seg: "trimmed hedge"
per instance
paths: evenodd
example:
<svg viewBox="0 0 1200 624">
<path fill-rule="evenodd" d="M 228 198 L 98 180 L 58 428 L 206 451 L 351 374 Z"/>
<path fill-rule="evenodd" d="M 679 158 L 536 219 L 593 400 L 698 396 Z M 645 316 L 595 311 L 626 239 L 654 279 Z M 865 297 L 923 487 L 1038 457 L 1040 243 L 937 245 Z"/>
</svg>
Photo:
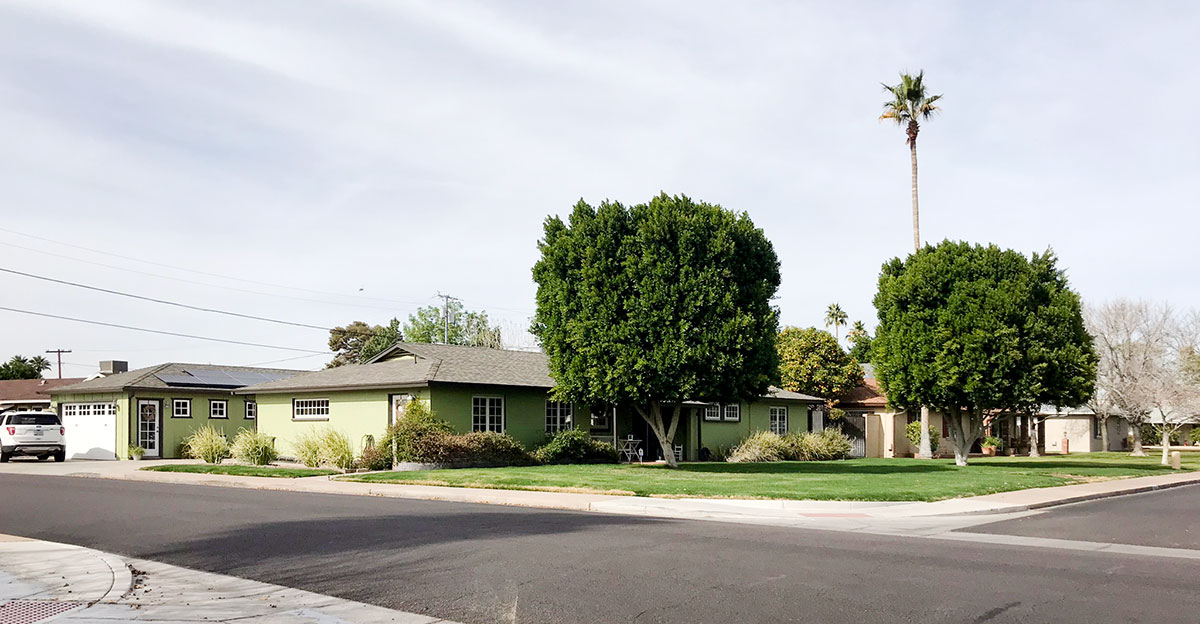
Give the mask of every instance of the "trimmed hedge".
<svg viewBox="0 0 1200 624">
<path fill-rule="evenodd" d="M 619 458 L 616 448 L 610 443 L 593 439 L 588 431 L 576 428 L 570 428 L 557 433 L 534 452 L 534 457 L 541 463 L 567 464 L 576 463 L 617 463 Z"/>
<path fill-rule="evenodd" d="M 506 434 L 487 432 L 474 432 L 465 434 L 454 434 L 438 433 L 422 436 L 413 442 L 413 461 L 424 463 L 443 464 L 453 466 L 490 466 L 533 465 L 535 460 L 516 439 Z"/>
</svg>

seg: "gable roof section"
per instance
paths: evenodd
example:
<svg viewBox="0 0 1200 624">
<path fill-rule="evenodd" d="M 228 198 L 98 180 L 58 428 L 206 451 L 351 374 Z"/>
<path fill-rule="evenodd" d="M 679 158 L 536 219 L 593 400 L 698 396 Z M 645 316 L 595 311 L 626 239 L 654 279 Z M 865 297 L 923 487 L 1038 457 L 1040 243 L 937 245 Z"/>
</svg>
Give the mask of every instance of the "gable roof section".
<svg viewBox="0 0 1200 624">
<path fill-rule="evenodd" d="M 887 408 L 887 398 L 876 379 L 868 377 L 864 379 L 863 383 L 847 392 L 836 404 L 841 408 Z"/>
<path fill-rule="evenodd" d="M 175 383 L 169 384 L 159 376 L 169 379 L 183 378 L 190 371 L 216 371 L 261 372 L 294 376 L 308 371 L 223 365 L 177 363 L 166 363 L 116 374 L 100 377 L 53 389 L 51 394 L 65 394 L 118 392 L 130 389 L 179 390 L 183 389 L 212 391 L 222 389 L 204 385 L 188 386 Z M 224 388 L 227 392 L 231 388 Z"/>
<path fill-rule="evenodd" d="M 0 404 L 24 401 L 50 401 L 49 393 L 51 389 L 83 382 L 84 378 L 45 379 L 39 378 L 24 380 L 0 380 Z"/>
</svg>

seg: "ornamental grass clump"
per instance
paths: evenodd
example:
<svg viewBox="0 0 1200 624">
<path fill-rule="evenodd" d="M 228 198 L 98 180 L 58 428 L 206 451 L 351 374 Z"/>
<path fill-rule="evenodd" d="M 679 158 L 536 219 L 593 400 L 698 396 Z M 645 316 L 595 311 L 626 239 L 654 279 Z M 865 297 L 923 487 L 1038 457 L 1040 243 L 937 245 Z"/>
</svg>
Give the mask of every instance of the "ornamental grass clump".
<svg viewBox="0 0 1200 624">
<path fill-rule="evenodd" d="M 780 435 L 767 431 L 759 431 L 749 436 L 734 448 L 726 461 L 736 463 L 759 462 L 774 462 L 786 459 L 789 452 L 788 445 Z"/>
<path fill-rule="evenodd" d="M 191 456 L 198 458 L 210 464 L 218 464 L 226 458 L 230 457 L 230 445 L 223 432 L 219 429 L 211 425 L 205 425 L 196 429 L 185 439 L 185 443 Z"/>
<path fill-rule="evenodd" d="M 332 428 L 328 428 L 318 434 L 321 462 L 342 470 L 349 470 L 354 467 L 355 455 L 351 442 L 345 434 Z"/>
<path fill-rule="evenodd" d="M 278 459 L 278 455 L 274 445 L 273 437 L 248 429 L 240 429 L 232 444 L 231 449 L 232 454 L 240 463 L 259 466 L 269 465 Z"/>
<path fill-rule="evenodd" d="M 852 449 L 852 444 L 848 437 L 835 427 L 827 427 L 818 433 L 806 432 L 789 434 L 783 439 L 787 447 L 786 459 L 797 461 L 820 461 L 842 459 L 848 456 Z"/>
<path fill-rule="evenodd" d="M 295 459 L 307 467 L 312 468 L 320 466 L 322 462 L 322 455 L 321 440 L 317 431 L 313 430 L 303 434 L 296 438 L 292 443 Z"/>
</svg>

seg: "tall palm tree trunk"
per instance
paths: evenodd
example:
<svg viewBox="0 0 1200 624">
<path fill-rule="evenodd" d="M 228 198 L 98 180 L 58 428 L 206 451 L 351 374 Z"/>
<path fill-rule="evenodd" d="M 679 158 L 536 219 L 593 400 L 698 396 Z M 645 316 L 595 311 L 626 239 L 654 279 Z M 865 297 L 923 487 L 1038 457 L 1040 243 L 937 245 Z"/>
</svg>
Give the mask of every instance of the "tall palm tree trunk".
<svg viewBox="0 0 1200 624">
<path fill-rule="evenodd" d="M 912 190 L 913 238 L 915 251 L 920 251 L 921 243 L 919 229 L 918 172 L 917 151 L 916 141 L 918 128 L 915 122 L 910 122 L 908 129 L 908 142 L 910 146 Z M 918 458 L 928 459 L 932 457 L 932 446 L 929 434 L 930 422 L 930 412 L 928 408 L 923 406 L 920 413 L 921 430 L 918 454 Z"/>
</svg>

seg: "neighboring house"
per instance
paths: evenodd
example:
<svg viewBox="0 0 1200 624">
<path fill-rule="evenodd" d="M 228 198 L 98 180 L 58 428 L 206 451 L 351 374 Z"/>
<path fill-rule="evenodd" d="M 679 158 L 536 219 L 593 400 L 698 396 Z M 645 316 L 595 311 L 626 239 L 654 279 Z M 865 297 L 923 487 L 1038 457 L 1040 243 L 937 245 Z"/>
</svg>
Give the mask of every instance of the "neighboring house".
<svg viewBox="0 0 1200 624">
<path fill-rule="evenodd" d="M 358 451 L 383 435 L 387 426 L 402 415 L 410 400 L 426 401 L 439 419 L 447 422 L 460 432 L 489 431 L 510 434 L 529 449 L 543 442 L 549 435 L 571 427 L 586 428 L 593 437 L 616 443 L 618 447 L 641 449 L 643 460 L 662 458 L 662 450 L 643 419 L 629 406 L 585 406 L 553 401 L 549 394 L 555 383 L 549 373 L 547 356 L 543 353 L 436 344 L 398 343 L 364 364 L 333 368 L 241 388 L 235 392 L 258 404 L 260 432 L 276 437 L 278 451 L 286 456 L 294 453 L 293 442 L 303 434 L 328 427 L 348 435 Z M 815 397 L 775 389 L 756 401 L 725 405 L 685 404 L 675 438 L 679 456 L 694 461 L 722 448 L 731 447 L 755 430 L 802 431 L 810 429 L 810 407 L 822 403 Z"/>
<path fill-rule="evenodd" d="M 170 363 L 129 371 L 126 362 L 109 362 L 108 374 L 51 390 L 53 403 L 65 426 L 68 458 L 106 459 L 127 459 L 129 446 L 142 446 L 146 457 L 179 458 L 182 441 L 196 428 L 206 424 L 214 425 L 231 438 L 242 428 L 255 429 L 256 410 L 252 399 L 233 394 L 234 390 L 247 385 L 289 377 L 305 371 L 214 365 Z"/>
<path fill-rule="evenodd" d="M 856 428 L 861 428 L 866 457 L 896 457 L 915 456 L 917 449 L 906 437 L 906 425 L 919 420 L 920 414 L 888 407 L 888 401 L 869 364 L 863 364 L 865 382 L 848 393 L 835 405 L 846 412 L 848 422 L 844 429 L 852 438 Z M 1047 405 L 1039 410 L 1039 451 L 1062 452 L 1062 440 L 1067 439 L 1069 453 L 1103 451 L 1100 419 L 1088 408 L 1057 408 Z M 1004 442 L 1004 452 L 1023 454 L 1030 452 L 1029 419 L 1023 415 L 1001 414 L 990 420 L 992 433 Z M 953 456 L 953 445 L 949 437 L 948 426 L 939 412 L 933 411 L 930 415 L 930 426 L 940 435 L 935 456 Z M 1109 450 L 1127 450 L 1128 423 L 1121 418 L 1108 418 Z M 978 441 L 971 452 L 981 451 Z"/>
<path fill-rule="evenodd" d="M 82 382 L 84 378 L 44 379 L 39 378 L 24 380 L 0 380 L 0 412 L 14 410 L 42 410 L 49 409 L 51 405 L 50 389 L 61 386 Z"/>
</svg>

